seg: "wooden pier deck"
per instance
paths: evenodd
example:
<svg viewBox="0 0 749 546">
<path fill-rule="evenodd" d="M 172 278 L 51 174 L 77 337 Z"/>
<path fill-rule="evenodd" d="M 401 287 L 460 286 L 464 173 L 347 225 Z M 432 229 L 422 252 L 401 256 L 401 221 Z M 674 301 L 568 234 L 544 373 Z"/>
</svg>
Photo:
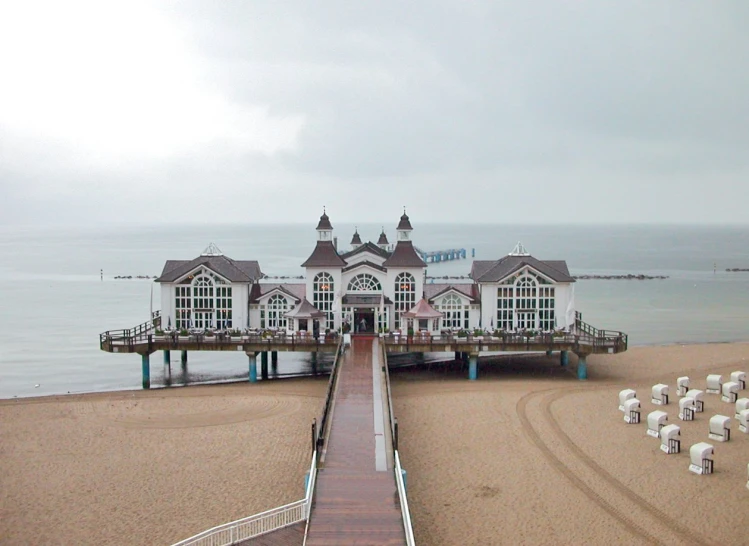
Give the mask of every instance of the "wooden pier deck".
<svg viewBox="0 0 749 546">
<path fill-rule="evenodd" d="M 391 463 L 387 464 L 387 470 L 377 470 L 375 397 L 374 370 L 378 372 L 381 365 L 378 351 L 373 352 L 373 340 L 369 338 L 355 338 L 350 349 L 344 354 L 336 393 L 330 434 L 323 467 L 318 472 L 317 483 L 306 544 L 310 546 L 351 545 L 405 545 L 405 535 L 399 498 Z"/>
</svg>

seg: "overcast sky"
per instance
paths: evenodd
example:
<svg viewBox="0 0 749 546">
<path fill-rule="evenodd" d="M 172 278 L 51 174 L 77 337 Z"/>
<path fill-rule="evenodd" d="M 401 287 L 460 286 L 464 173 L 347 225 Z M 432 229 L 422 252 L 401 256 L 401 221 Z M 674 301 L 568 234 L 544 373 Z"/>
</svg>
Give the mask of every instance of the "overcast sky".
<svg viewBox="0 0 749 546">
<path fill-rule="evenodd" d="M 414 222 L 517 222 L 521 223 L 638 222 L 733 223 L 749 220 L 749 2 L 681 0 L 381 1 L 105 2 L 0 0 L 0 224 L 130 222 L 316 222 L 324 204 L 335 222 L 395 222 L 405 204 Z"/>
</svg>

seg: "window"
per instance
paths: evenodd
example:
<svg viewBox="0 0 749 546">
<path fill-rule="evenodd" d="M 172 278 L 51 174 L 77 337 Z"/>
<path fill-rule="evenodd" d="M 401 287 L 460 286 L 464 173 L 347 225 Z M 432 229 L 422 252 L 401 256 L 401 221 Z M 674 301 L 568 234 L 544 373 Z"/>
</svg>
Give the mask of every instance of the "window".
<svg viewBox="0 0 749 546">
<path fill-rule="evenodd" d="M 186 286 L 180 285 L 175 287 L 176 292 L 175 299 L 175 310 L 176 314 L 175 321 L 175 328 L 180 329 L 187 329 L 190 325 L 192 300 L 190 296 L 191 289 L 190 285 Z"/>
<path fill-rule="evenodd" d="M 319 273 L 314 277 L 313 284 L 313 305 L 319 310 L 326 314 L 326 325 L 321 324 L 321 328 L 333 328 L 335 323 L 333 310 L 334 294 L 334 286 L 333 277 L 327 273 Z"/>
<path fill-rule="evenodd" d="M 443 314 L 442 321 L 442 328 L 450 329 L 453 328 L 468 328 L 464 325 L 467 320 L 468 312 L 463 312 L 463 305 L 461 300 L 455 293 L 442 298 L 440 305 L 440 310 Z"/>
<path fill-rule="evenodd" d="M 397 329 L 401 327 L 400 321 L 402 313 L 406 312 L 413 308 L 415 304 L 415 294 L 416 286 L 414 276 L 408 273 L 400 273 L 395 280 L 394 295 L 395 299 L 394 304 L 394 310 L 395 316 L 394 327 Z"/>
<path fill-rule="evenodd" d="M 361 274 L 356 276 L 349 282 L 348 289 L 349 292 L 381 292 L 382 288 L 380 282 L 373 276 L 369 274 Z"/>
<path fill-rule="evenodd" d="M 287 326 L 287 318 L 283 316 L 288 310 L 288 302 L 286 298 L 277 294 L 270 298 L 267 306 L 266 323 L 268 328 L 280 328 L 285 329 Z"/>
<path fill-rule="evenodd" d="M 497 328 L 503 330 L 510 331 L 514 329 L 513 288 L 511 287 L 500 286 L 498 289 L 497 308 Z"/>
<path fill-rule="evenodd" d="M 216 303 L 217 325 L 219 328 L 228 329 L 233 327 L 232 314 L 232 288 L 229 286 L 218 286 L 216 289 Z"/>
<path fill-rule="evenodd" d="M 538 307 L 537 298 L 537 284 L 536 279 L 528 275 L 523 275 L 518 278 L 515 284 L 515 297 L 516 327 L 522 329 L 535 329 L 537 326 L 537 311 Z"/>
<path fill-rule="evenodd" d="M 552 287 L 541 287 L 539 290 L 539 326 L 541 330 L 548 331 L 552 330 L 556 327 L 555 312 L 555 289 Z"/>
</svg>

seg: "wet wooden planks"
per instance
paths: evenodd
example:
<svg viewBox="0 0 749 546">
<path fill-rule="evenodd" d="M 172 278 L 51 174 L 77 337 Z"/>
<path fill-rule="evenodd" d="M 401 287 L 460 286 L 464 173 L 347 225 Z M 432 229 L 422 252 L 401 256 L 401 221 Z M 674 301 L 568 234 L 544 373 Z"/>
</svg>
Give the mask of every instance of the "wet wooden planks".
<svg viewBox="0 0 749 546">
<path fill-rule="evenodd" d="M 354 339 L 352 348 L 345 353 L 341 368 L 329 443 L 326 455 L 324 468 L 318 471 L 317 485 L 307 540 L 308 546 L 351 545 L 405 545 L 405 537 L 398 494 L 392 469 L 385 472 L 375 471 L 375 455 L 372 360 L 372 339 Z"/>
</svg>

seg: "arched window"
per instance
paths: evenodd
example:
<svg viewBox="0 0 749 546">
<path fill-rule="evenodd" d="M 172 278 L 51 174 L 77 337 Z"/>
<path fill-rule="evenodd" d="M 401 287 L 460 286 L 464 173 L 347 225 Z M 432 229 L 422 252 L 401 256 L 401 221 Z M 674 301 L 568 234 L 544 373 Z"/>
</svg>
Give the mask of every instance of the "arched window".
<svg viewBox="0 0 749 546">
<path fill-rule="evenodd" d="M 401 273 L 395 278 L 394 295 L 395 299 L 394 304 L 395 319 L 394 326 L 396 329 L 401 327 L 401 314 L 408 311 L 414 307 L 415 303 L 416 284 L 413 276 L 409 273 Z"/>
<path fill-rule="evenodd" d="M 522 329 L 533 329 L 537 328 L 537 311 L 538 307 L 537 298 L 537 282 L 532 276 L 524 275 L 517 279 L 515 286 L 515 307 L 517 323 L 516 326 Z"/>
<path fill-rule="evenodd" d="M 313 305 L 319 310 L 326 314 L 326 325 L 321 325 L 321 327 L 334 328 L 333 304 L 334 300 L 334 286 L 333 277 L 327 273 L 318 273 L 313 280 Z"/>
<path fill-rule="evenodd" d="M 451 294 L 446 296 L 441 300 L 439 308 L 443 313 L 442 322 L 442 328 L 468 328 L 468 312 L 464 310 L 462 300 L 456 294 Z"/>
<path fill-rule="evenodd" d="M 196 328 L 210 328 L 214 326 L 215 313 L 214 284 L 212 278 L 206 275 L 199 275 L 192 281 L 193 326 Z"/>
<path fill-rule="evenodd" d="M 288 302 L 286 298 L 277 294 L 270 297 L 267 307 L 267 328 L 287 328 L 287 318 L 283 316 L 288 310 Z"/>
<path fill-rule="evenodd" d="M 348 287 L 348 292 L 381 292 L 382 288 L 380 282 L 373 276 L 369 274 L 359 274 L 350 281 Z"/>
</svg>

